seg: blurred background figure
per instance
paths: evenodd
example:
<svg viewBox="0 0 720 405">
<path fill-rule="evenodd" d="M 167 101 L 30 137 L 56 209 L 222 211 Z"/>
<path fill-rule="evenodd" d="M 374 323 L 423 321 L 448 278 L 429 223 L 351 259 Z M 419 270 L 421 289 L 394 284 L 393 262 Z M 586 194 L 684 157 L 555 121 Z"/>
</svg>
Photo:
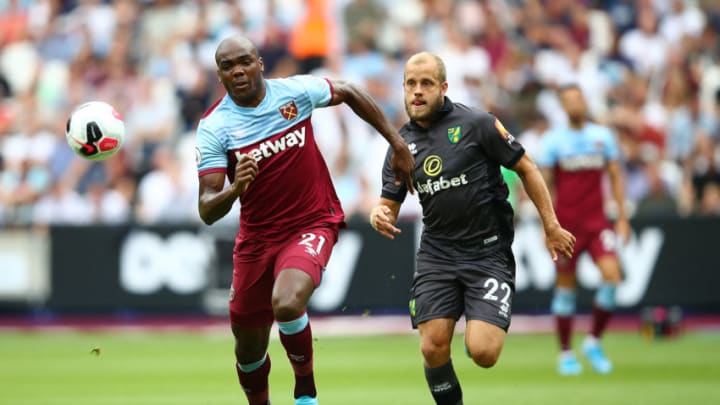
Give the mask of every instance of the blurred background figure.
<svg viewBox="0 0 720 405">
<path fill-rule="evenodd" d="M 421 50 L 435 51 L 447 60 L 453 100 L 489 110 L 501 117 L 509 130 L 519 135 L 532 153 L 540 127 L 566 122 L 554 89 L 570 82 L 580 83 L 594 120 L 611 126 L 621 146 L 622 164 L 627 176 L 626 195 L 629 206 L 641 208 L 642 215 L 715 215 L 713 184 L 717 184 L 717 150 L 720 139 L 720 37 L 720 10 L 715 2 L 690 0 L 585 2 L 525 0 L 516 2 L 464 0 L 406 0 L 391 2 L 372 0 L 208 0 L 200 2 L 105 0 L 9 0 L 0 2 L 0 222 L 7 226 L 31 226 L 36 220 L 36 203 L 58 193 L 58 179 L 81 197 L 98 199 L 100 182 L 107 182 L 106 191 L 121 193 L 130 210 L 118 209 L 114 220 L 143 221 L 195 221 L 195 212 L 182 209 L 163 219 L 149 213 L 150 196 L 138 189 L 162 172 L 172 197 L 183 199 L 193 181 L 194 171 L 182 169 L 168 181 L 169 169 L 158 169 L 158 149 L 177 149 L 188 140 L 204 110 L 224 92 L 215 79 L 213 52 L 220 39 L 239 32 L 255 40 L 264 56 L 268 78 L 305 73 L 347 78 L 366 87 L 398 125 L 406 119 L 397 91 L 402 79 L 401 60 Z M 352 211 L 362 215 L 380 191 L 368 155 L 377 134 L 342 107 L 325 110 L 316 119 L 318 140 L 335 178 L 363 178 L 346 188 Z M 125 118 L 128 142 L 114 167 L 80 162 L 62 145 L 63 123 L 76 104 L 97 99 L 112 103 Z M 89 218 L 91 223 L 103 222 L 102 215 Z M 516 197 L 522 206 L 524 197 L 520 191 Z"/>
</svg>

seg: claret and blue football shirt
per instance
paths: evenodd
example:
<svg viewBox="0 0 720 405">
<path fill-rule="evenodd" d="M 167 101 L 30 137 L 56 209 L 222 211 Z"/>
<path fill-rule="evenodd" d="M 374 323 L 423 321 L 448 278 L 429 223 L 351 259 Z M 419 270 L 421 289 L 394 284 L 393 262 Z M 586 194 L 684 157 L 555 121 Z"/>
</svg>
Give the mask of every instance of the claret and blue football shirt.
<svg viewBox="0 0 720 405">
<path fill-rule="evenodd" d="M 568 127 L 552 129 L 541 138 L 540 152 L 536 159 L 538 167 L 553 169 L 556 194 L 555 206 L 559 222 L 565 227 L 576 229 L 598 230 L 608 227 L 609 223 L 605 215 L 602 179 L 608 162 L 620 159 L 620 152 L 612 132 L 606 127 L 592 123 L 587 123 L 579 130 Z"/>
<path fill-rule="evenodd" d="M 282 79 L 265 79 L 266 95 L 258 106 L 251 108 L 238 106 L 227 94 L 215 103 L 202 118 L 197 129 L 196 155 L 199 177 L 214 172 L 226 173 L 228 180 L 232 183 L 238 154 L 247 154 L 255 159 L 259 167 L 258 175 L 241 196 L 240 235 L 268 241 L 282 240 L 288 233 L 310 226 L 344 222 L 344 215 L 332 183 L 328 169 L 315 141 L 311 119 L 313 109 L 327 106 L 331 99 L 333 90 L 330 82 L 324 79 L 307 75 L 301 75 Z"/>
</svg>

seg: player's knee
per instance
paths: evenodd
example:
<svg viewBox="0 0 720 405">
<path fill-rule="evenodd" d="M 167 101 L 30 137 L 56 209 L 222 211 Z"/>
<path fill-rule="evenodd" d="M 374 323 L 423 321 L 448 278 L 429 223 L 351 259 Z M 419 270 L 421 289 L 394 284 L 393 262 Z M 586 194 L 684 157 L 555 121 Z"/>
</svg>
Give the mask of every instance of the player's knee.
<svg viewBox="0 0 720 405">
<path fill-rule="evenodd" d="M 617 285 L 622 281 L 622 273 L 619 259 L 613 256 L 600 258 L 597 262 L 597 266 L 599 267 L 602 274 L 603 279 L 603 283 Z"/>
<path fill-rule="evenodd" d="M 289 295 L 287 296 L 273 296 L 272 303 L 273 311 L 275 319 L 282 322 L 296 319 L 302 315 L 305 311 L 304 304 L 298 295 Z"/>
<path fill-rule="evenodd" d="M 450 357 L 450 341 L 439 338 L 424 338 L 421 342 L 421 351 L 426 362 L 432 366 L 436 364 L 444 364 Z"/>
<path fill-rule="evenodd" d="M 263 356 L 267 352 L 263 348 L 258 345 L 241 344 L 236 338 L 236 342 L 234 350 L 236 359 L 240 364 L 247 364 L 252 363 L 256 361 Z"/>
<path fill-rule="evenodd" d="M 470 356 L 477 365 L 484 368 L 489 368 L 494 366 L 497 362 L 500 354 L 500 350 L 493 348 L 474 348 L 476 349 L 469 348 L 468 351 Z"/>
<path fill-rule="evenodd" d="M 619 268 L 618 268 L 611 271 L 604 275 L 603 279 L 604 283 L 610 284 L 613 285 L 618 285 L 622 280 L 622 276 L 621 272 Z"/>
<path fill-rule="evenodd" d="M 562 271 L 564 272 L 558 272 L 556 276 L 556 287 L 561 288 L 570 289 L 574 289 L 576 285 L 577 281 L 576 275 L 574 272 L 566 271 L 568 272 Z"/>
<path fill-rule="evenodd" d="M 465 342 L 467 355 L 468 354 L 478 366 L 485 368 L 493 367 L 497 362 L 503 347 L 504 339 L 493 339 L 492 337 L 483 338 L 481 344 L 479 340 L 469 341 Z"/>
</svg>

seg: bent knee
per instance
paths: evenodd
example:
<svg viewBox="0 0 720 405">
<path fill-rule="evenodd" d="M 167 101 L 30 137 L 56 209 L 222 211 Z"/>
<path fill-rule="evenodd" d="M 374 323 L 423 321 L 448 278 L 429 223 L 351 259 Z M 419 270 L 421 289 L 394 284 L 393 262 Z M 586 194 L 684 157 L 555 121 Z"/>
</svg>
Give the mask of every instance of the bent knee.
<svg viewBox="0 0 720 405">
<path fill-rule="evenodd" d="M 503 347 L 503 340 L 486 339 L 481 342 L 483 343 L 476 342 L 470 342 L 466 341 L 466 350 L 468 354 L 478 366 L 485 368 L 493 367 L 497 363 Z"/>
<path fill-rule="evenodd" d="M 481 348 L 479 349 L 468 349 L 469 355 L 478 366 L 485 368 L 490 368 L 494 366 L 497 362 L 499 358 L 500 354 L 500 349 Z"/>
<path fill-rule="evenodd" d="M 619 269 L 616 271 L 606 275 L 603 277 L 603 281 L 608 284 L 615 285 L 619 285 L 622 281 L 622 274 Z"/>
<path fill-rule="evenodd" d="M 450 356 L 450 341 L 447 342 L 439 340 L 423 339 L 421 346 L 421 351 L 424 358 L 428 364 L 433 365 L 438 363 L 443 364 Z"/>
<path fill-rule="evenodd" d="M 283 322 L 293 320 L 299 317 L 306 311 L 303 302 L 297 297 L 289 296 L 291 297 L 273 297 L 272 302 L 273 313 L 276 320 Z"/>
<path fill-rule="evenodd" d="M 605 283 L 617 285 L 622 281 L 622 273 L 620 263 L 618 258 L 614 256 L 610 256 L 606 257 L 603 257 L 597 260 L 597 265 L 599 268 L 602 275 L 603 280 Z"/>
</svg>

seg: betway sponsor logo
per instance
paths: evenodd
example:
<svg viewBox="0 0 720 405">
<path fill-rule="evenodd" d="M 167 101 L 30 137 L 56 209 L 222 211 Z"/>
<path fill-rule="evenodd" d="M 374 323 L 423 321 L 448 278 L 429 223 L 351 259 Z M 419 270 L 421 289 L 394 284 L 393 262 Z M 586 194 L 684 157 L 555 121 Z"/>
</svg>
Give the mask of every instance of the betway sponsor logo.
<svg viewBox="0 0 720 405">
<path fill-rule="evenodd" d="M 562 169 L 566 171 L 572 171 L 594 169 L 599 169 L 603 168 L 605 164 L 605 158 L 601 155 L 581 155 L 564 158 L 561 158 L 559 164 Z"/>
<path fill-rule="evenodd" d="M 247 153 L 254 158 L 258 162 L 265 158 L 269 158 L 290 148 L 295 147 L 302 147 L 305 145 L 306 133 L 306 127 L 304 126 L 286 134 L 285 135 L 274 140 L 268 140 L 261 143 L 254 149 L 251 150 Z"/>
<path fill-rule="evenodd" d="M 416 188 L 419 194 L 423 194 L 428 193 L 433 196 L 436 192 L 462 186 L 468 184 L 465 173 L 460 175 L 446 180 L 443 176 L 436 180 L 428 179 L 425 183 L 416 182 Z"/>
</svg>

